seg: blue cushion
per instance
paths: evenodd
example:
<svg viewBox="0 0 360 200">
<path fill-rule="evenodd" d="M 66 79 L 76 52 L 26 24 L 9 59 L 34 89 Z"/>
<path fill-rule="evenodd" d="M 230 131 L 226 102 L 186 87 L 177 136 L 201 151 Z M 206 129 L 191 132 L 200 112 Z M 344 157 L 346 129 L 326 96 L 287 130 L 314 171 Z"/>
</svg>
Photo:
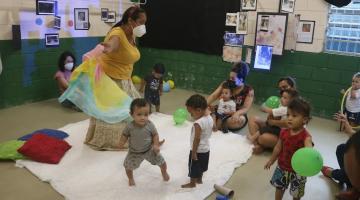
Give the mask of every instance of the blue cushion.
<svg viewBox="0 0 360 200">
<path fill-rule="evenodd" d="M 42 133 L 49 136 L 59 139 L 63 139 L 69 136 L 68 134 L 64 132 L 59 130 L 47 129 L 40 129 L 42 130 L 38 130 L 26 135 L 19 138 L 17 139 L 20 140 L 27 141 L 29 139 L 35 134 L 40 133 Z"/>
</svg>

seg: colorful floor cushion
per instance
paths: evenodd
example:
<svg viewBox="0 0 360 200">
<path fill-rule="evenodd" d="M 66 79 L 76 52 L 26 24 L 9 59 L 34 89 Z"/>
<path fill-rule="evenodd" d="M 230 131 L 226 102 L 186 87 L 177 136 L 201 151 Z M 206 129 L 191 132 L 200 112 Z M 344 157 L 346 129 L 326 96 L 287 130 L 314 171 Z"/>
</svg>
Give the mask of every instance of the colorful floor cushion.
<svg viewBox="0 0 360 200">
<path fill-rule="evenodd" d="M 41 133 L 46 134 L 46 135 L 60 139 L 64 139 L 64 138 L 68 137 L 68 134 L 64 132 L 59 130 L 49 129 L 39 129 L 41 130 L 37 130 L 31 133 L 26 135 L 19 138 L 17 139 L 20 140 L 21 140 L 25 141 L 31 138 L 34 134 Z"/>
<path fill-rule="evenodd" d="M 0 144 L 0 160 L 13 160 L 22 159 L 26 159 L 23 155 L 17 152 L 18 149 L 23 146 L 25 142 L 23 141 L 15 140 L 11 140 Z"/>
<path fill-rule="evenodd" d="M 64 155 L 71 147 L 66 141 L 49 136 L 45 134 L 39 133 L 35 134 L 27 141 L 25 143 L 22 147 L 18 149 L 18 152 L 35 161 L 40 162 L 54 164 L 58 164 Z"/>
</svg>

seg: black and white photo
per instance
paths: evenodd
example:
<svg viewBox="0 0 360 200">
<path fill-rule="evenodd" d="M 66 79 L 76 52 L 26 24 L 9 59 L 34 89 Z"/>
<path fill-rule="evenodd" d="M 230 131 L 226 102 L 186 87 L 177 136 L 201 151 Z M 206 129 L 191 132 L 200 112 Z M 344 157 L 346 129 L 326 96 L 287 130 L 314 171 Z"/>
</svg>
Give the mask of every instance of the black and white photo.
<svg viewBox="0 0 360 200">
<path fill-rule="evenodd" d="M 108 18 L 106 22 L 109 23 L 115 23 L 116 21 L 116 12 L 114 11 L 109 11 L 108 14 Z"/>
<path fill-rule="evenodd" d="M 49 0 L 37 0 L 36 3 L 36 14 L 39 15 L 54 15 L 55 13 L 55 1 Z"/>
<path fill-rule="evenodd" d="M 109 9 L 107 8 L 101 8 L 101 20 L 103 21 L 107 21 L 108 19 L 108 15 Z"/>
<path fill-rule="evenodd" d="M 87 8 L 74 8 L 74 18 L 75 30 L 88 30 L 89 28 L 89 9 Z"/>
<path fill-rule="evenodd" d="M 291 13 L 295 12 L 294 11 L 295 5 L 295 0 L 280 0 L 280 12 Z"/>
<path fill-rule="evenodd" d="M 53 25 L 54 28 L 59 29 L 61 28 L 61 17 L 59 16 L 55 16 L 54 19 L 54 27 Z"/>
<path fill-rule="evenodd" d="M 260 31 L 268 31 L 269 29 L 269 16 L 261 16 L 260 27 Z"/>
<path fill-rule="evenodd" d="M 48 47 L 58 47 L 59 45 L 59 34 L 55 33 L 53 34 L 45 34 L 45 46 Z"/>
<path fill-rule="evenodd" d="M 241 11 L 256 11 L 257 4 L 257 0 L 241 0 Z"/>
<path fill-rule="evenodd" d="M 236 33 L 239 34 L 247 34 L 248 24 L 248 19 L 247 12 L 239 12 L 238 15 L 236 30 Z"/>
<path fill-rule="evenodd" d="M 225 25 L 228 26 L 237 26 L 237 23 L 238 13 L 226 13 L 226 20 Z"/>
</svg>

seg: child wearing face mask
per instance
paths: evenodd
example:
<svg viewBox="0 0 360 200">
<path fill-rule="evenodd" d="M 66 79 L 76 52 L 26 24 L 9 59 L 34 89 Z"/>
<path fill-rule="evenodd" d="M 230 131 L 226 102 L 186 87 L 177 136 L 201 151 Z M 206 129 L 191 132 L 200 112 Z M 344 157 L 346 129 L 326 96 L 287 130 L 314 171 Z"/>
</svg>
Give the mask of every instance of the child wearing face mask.
<svg viewBox="0 0 360 200">
<path fill-rule="evenodd" d="M 68 87 L 71 74 L 74 70 L 75 69 L 74 64 L 76 60 L 75 61 L 75 57 L 71 52 L 67 51 L 64 51 L 60 56 L 58 60 L 58 70 L 55 75 L 54 78 L 57 82 L 59 89 L 59 93 L 62 94 Z M 67 100 L 65 100 L 62 104 L 63 106 L 68 107 L 73 107 L 75 108 L 73 103 Z"/>
<path fill-rule="evenodd" d="M 230 82 L 224 82 L 222 86 L 222 91 L 217 110 L 215 114 L 215 118 L 214 122 L 216 122 L 216 123 L 213 129 L 214 131 L 218 130 L 222 130 L 223 133 L 228 133 L 228 129 L 225 122 L 232 114 L 236 112 L 236 106 L 235 102 L 231 99 L 232 95 L 232 90 L 231 92 L 232 86 L 228 83 Z"/>
<path fill-rule="evenodd" d="M 154 65 L 154 66 L 151 74 L 145 77 L 145 79 L 141 81 L 140 92 L 143 92 L 144 92 L 144 96 L 144 97 L 150 104 L 155 106 L 156 110 L 156 112 L 159 112 L 160 108 L 160 97 L 162 94 L 163 84 L 163 80 L 162 78 L 165 72 L 165 68 L 163 64 L 162 63 L 158 63 Z M 144 91 L 144 87 L 145 89 L 145 93 Z"/>
</svg>

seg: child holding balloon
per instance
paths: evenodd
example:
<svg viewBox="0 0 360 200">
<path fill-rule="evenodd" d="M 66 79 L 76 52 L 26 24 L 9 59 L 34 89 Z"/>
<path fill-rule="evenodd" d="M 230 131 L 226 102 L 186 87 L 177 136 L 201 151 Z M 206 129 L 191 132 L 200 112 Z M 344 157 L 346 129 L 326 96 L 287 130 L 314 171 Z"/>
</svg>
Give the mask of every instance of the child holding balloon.
<svg viewBox="0 0 360 200">
<path fill-rule="evenodd" d="M 210 145 L 209 140 L 212 134 L 213 120 L 210 114 L 207 114 L 207 107 L 208 107 L 206 99 L 202 95 L 195 94 L 190 97 L 186 102 L 187 110 L 195 120 L 193 127 L 192 127 L 190 140 L 191 150 L 190 150 L 188 163 L 189 171 L 188 175 L 190 178 L 190 182 L 181 186 L 183 188 L 191 188 L 196 187 L 196 184 L 202 184 L 202 180 L 203 174 L 208 168 L 209 159 L 210 151 Z"/>
<path fill-rule="evenodd" d="M 155 106 L 156 110 L 156 112 L 159 112 L 160 108 L 160 97 L 162 94 L 163 83 L 163 79 L 162 78 L 165 72 L 165 68 L 163 64 L 162 63 L 158 63 L 154 65 L 152 72 L 152 74 L 145 77 L 141 84 L 140 88 L 140 92 L 143 92 L 145 87 L 144 97 L 150 104 Z"/>
<path fill-rule="evenodd" d="M 272 178 L 270 182 L 276 188 L 275 199 L 277 200 L 281 200 L 285 191 L 290 183 L 290 193 L 293 197 L 293 199 L 300 199 L 304 194 L 306 179 L 306 177 L 300 175 L 295 172 L 291 164 L 291 160 L 294 153 L 299 149 L 305 147 L 312 147 L 312 140 L 311 136 L 308 132 L 304 127 L 310 119 L 310 104 L 301 98 L 296 98 L 292 100 L 288 107 L 287 121 L 288 121 L 288 129 L 282 129 L 280 133 L 280 137 L 274 149 L 271 157 L 265 165 L 264 169 L 270 169 L 271 165 L 278 159 L 278 165 L 275 170 Z"/>
</svg>

